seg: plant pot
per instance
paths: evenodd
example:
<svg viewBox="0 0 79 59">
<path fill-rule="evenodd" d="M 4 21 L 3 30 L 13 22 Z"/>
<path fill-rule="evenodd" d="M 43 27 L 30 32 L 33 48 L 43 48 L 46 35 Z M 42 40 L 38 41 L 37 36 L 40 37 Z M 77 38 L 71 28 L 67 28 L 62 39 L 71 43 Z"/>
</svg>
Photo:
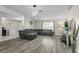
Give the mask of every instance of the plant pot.
<svg viewBox="0 0 79 59">
<path fill-rule="evenodd" d="M 76 53 L 76 40 L 73 40 L 72 47 L 72 53 Z"/>
</svg>

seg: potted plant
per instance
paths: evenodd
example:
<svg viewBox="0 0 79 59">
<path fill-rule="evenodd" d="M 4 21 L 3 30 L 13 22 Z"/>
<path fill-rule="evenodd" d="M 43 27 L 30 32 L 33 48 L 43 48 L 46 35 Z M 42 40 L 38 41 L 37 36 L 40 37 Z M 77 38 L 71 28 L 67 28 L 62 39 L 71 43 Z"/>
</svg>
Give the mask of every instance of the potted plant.
<svg viewBox="0 0 79 59">
<path fill-rule="evenodd" d="M 75 21 L 73 31 L 71 36 L 72 36 L 73 41 L 72 44 L 72 52 L 75 53 L 76 51 L 75 52 L 76 48 L 76 39 L 78 35 L 79 27 L 79 25 L 77 29 L 76 27 L 76 23 Z"/>
</svg>

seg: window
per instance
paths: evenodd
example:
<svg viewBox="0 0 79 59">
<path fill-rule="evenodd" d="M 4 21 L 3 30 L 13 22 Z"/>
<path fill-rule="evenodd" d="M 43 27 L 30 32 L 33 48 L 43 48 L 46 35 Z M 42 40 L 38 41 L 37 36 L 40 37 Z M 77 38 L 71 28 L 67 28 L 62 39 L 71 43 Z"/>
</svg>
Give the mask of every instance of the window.
<svg viewBox="0 0 79 59">
<path fill-rule="evenodd" d="M 50 29 L 54 30 L 54 23 L 52 22 L 43 22 L 43 29 Z"/>
</svg>

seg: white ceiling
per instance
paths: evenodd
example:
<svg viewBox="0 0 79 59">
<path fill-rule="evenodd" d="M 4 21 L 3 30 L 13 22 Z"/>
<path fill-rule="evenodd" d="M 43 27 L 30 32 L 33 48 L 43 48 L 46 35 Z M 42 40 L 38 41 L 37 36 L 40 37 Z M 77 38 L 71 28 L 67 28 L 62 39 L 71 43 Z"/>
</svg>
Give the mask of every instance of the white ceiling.
<svg viewBox="0 0 79 59">
<path fill-rule="evenodd" d="M 11 9 L 9 9 L 0 5 L 0 15 L 3 16 L 7 17 L 8 16 L 17 17 L 21 17 L 22 15 L 21 14 L 16 12 Z"/>
<path fill-rule="evenodd" d="M 37 16 L 36 15 L 36 19 L 59 19 L 66 18 L 69 11 L 71 7 L 71 5 L 37 5 L 37 8 L 36 6 L 37 11 L 42 10 L 42 12 L 39 12 Z M 5 7 L 20 14 L 24 16 L 26 18 L 31 19 L 32 18 L 32 14 L 33 10 L 34 9 L 32 5 L 3 5 L 3 7 Z"/>
</svg>

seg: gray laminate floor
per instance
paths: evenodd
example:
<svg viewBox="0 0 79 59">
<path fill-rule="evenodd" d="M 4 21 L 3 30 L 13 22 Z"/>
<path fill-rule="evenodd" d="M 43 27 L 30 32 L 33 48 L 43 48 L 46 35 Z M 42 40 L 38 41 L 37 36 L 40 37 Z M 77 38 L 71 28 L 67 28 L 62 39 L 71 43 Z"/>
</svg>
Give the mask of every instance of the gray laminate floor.
<svg viewBox="0 0 79 59">
<path fill-rule="evenodd" d="M 60 40 L 60 37 L 58 36 L 52 36 L 54 37 L 48 36 L 38 36 L 37 38 L 31 41 L 25 40 L 23 40 L 19 38 L 14 39 L 2 42 L 0 42 L 0 53 L 71 53 L 71 49 L 70 48 L 65 46 L 64 43 L 63 44 Z"/>
</svg>

